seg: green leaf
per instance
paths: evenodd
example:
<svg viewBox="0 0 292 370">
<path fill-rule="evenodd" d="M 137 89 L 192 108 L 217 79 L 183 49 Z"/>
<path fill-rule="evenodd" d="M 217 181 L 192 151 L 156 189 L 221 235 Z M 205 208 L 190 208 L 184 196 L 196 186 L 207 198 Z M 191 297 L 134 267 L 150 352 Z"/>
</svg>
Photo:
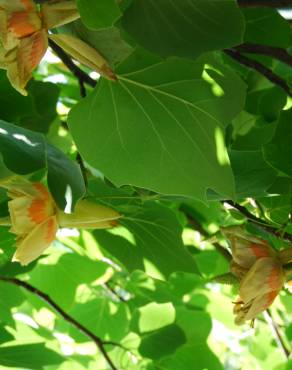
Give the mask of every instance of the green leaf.
<svg viewBox="0 0 292 370">
<path fill-rule="evenodd" d="M 113 25 L 121 15 L 119 8 L 115 0 L 77 0 L 78 9 L 80 13 L 81 17 L 86 26 L 93 29 L 97 29 L 109 27 Z"/>
<path fill-rule="evenodd" d="M 151 332 L 158 329 L 168 326 L 174 323 L 175 319 L 175 309 L 171 303 L 158 304 L 153 302 L 137 309 L 133 314 L 131 325 L 132 330 L 138 333 L 144 333 Z"/>
<path fill-rule="evenodd" d="M 244 37 L 244 41 L 254 43 L 287 48 L 291 43 L 291 34 L 289 22 L 282 17 L 276 9 L 271 9 L 260 7 L 262 8 L 248 9 L 244 9 L 242 10 L 245 17 L 246 24 L 246 28 Z M 274 32 L 270 32 L 272 28 Z"/>
<path fill-rule="evenodd" d="M 23 175 L 31 173 L 43 168 L 47 168 L 47 172 L 48 184 L 51 192 L 60 209 L 65 209 L 69 212 L 73 209 L 76 202 L 84 194 L 85 190 L 84 181 L 79 166 L 71 160 L 61 151 L 47 142 L 45 138 L 42 134 L 18 127 L 12 124 L 0 120 L 0 151 L 2 154 L 4 163 L 8 169 L 18 174 Z"/>
<path fill-rule="evenodd" d="M 0 327 L 0 344 L 11 341 L 14 339 L 13 335 L 8 332 L 1 324 Z"/>
<path fill-rule="evenodd" d="M 237 76 L 228 69 L 221 66 L 212 58 L 205 58 L 196 62 L 175 58 L 163 61 L 152 56 L 136 53 L 127 59 L 118 69 L 119 81 L 114 83 L 102 80 L 91 94 L 71 110 L 69 117 L 70 130 L 81 154 L 91 166 L 100 170 L 116 185 L 130 184 L 153 190 L 160 193 L 192 196 L 202 200 L 206 199 L 206 189 L 211 188 L 229 197 L 233 197 L 233 179 L 224 143 L 224 127 L 244 105 L 245 86 Z"/>
<path fill-rule="evenodd" d="M 276 179 L 277 173 L 269 164 L 265 162 L 263 155 L 261 151 L 238 151 L 232 150 L 230 153 L 231 164 L 234 172 L 236 187 L 236 194 L 237 198 L 263 196 L 268 195 L 266 191 Z"/>
<path fill-rule="evenodd" d="M 62 363 L 64 360 L 60 355 L 47 348 L 41 343 L 34 344 L 14 345 L 12 346 L 0 347 L 0 365 L 8 367 L 14 367 L 30 369 L 34 369 L 38 370 L 43 368 L 43 366 L 58 364 Z"/>
<path fill-rule="evenodd" d="M 165 327 L 148 335 L 145 336 L 144 335 L 139 347 L 139 351 L 141 355 L 156 360 L 171 354 L 175 352 L 175 350 L 185 343 L 186 339 L 184 333 L 180 327 L 174 324 Z"/>
<path fill-rule="evenodd" d="M 204 369 L 213 370 L 224 370 L 219 360 L 210 350 L 206 344 L 195 343 L 197 344 L 185 345 L 180 348 L 176 351 L 174 356 L 170 356 L 167 358 L 165 358 L 158 362 L 158 368 L 170 370 L 200 370 Z"/>
<path fill-rule="evenodd" d="M 182 242 L 181 235 L 182 229 L 173 211 L 166 207 L 155 203 L 147 203 L 142 210 L 133 217 L 126 218 L 120 221 L 129 231 L 114 229 L 110 232 L 96 230 L 94 234 L 102 249 L 110 253 L 113 257 L 119 261 L 130 271 L 137 269 L 144 270 L 152 277 L 162 279 L 167 276 L 176 271 L 190 272 L 196 274 L 198 271 L 194 260 L 185 248 Z"/>
<path fill-rule="evenodd" d="M 134 0 L 127 9 L 122 19 L 122 25 L 137 42 L 144 47 L 159 55 L 166 56 L 177 56 L 194 58 L 204 52 L 208 51 L 217 50 L 242 43 L 244 28 L 244 20 L 234 0 L 180 0 L 179 2 L 172 0 Z"/>
<path fill-rule="evenodd" d="M 49 82 L 31 81 L 28 86 L 28 96 L 26 97 L 19 94 L 11 85 L 6 76 L 6 72 L 1 70 L 0 73 L 0 116 L 2 120 L 13 122 L 18 125 L 35 131 L 46 133 L 48 130 L 50 125 L 57 116 L 56 109 L 59 93 L 59 89 L 56 85 Z"/>
<path fill-rule="evenodd" d="M 99 337 L 103 339 L 109 339 L 115 341 L 121 341 L 129 332 L 129 311 L 126 304 L 119 304 L 112 302 L 106 297 L 99 297 L 83 304 L 76 304 L 70 313 L 75 319 L 86 327 Z M 81 334 L 74 328 L 70 328 L 70 333 L 79 341 L 84 341 L 85 337 L 88 342 L 88 338 Z"/>
<path fill-rule="evenodd" d="M 0 281 L 0 314 L 1 322 L 7 323 L 8 324 L 13 327 L 15 325 L 12 317 L 11 310 L 13 308 L 20 305 L 24 300 L 25 298 L 21 290 L 17 287 L 9 283 Z M 1 354 L 0 356 L 0 361 L 1 359 Z"/>
<path fill-rule="evenodd" d="M 101 277 L 106 271 L 108 267 L 104 262 L 98 261 L 93 261 L 88 258 L 75 254 L 66 254 L 61 256 L 55 265 L 42 264 L 38 264 L 31 274 L 30 283 L 34 286 L 45 292 L 61 306 L 62 308 L 67 309 L 71 308 L 74 303 L 75 294 L 77 289 L 80 284 L 88 284 Z"/>
<path fill-rule="evenodd" d="M 291 125 L 292 115 L 292 109 L 286 111 L 282 111 L 278 123 L 275 134 L 272 140 L 267 144 L 263 146 L 264 156 L 265 160 L 273 167 L 278 170 L 291 177 L 292 177 L 292 148 L 291 144 L 292 136 L 292 129 Z"/>
</svg>

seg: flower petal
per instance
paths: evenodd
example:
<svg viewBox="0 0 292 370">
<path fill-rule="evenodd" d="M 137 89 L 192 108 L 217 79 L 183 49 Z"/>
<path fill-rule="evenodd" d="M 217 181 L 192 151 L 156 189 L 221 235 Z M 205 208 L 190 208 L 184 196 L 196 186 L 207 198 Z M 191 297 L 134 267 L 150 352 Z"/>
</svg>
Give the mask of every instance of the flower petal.
<svg viewBox="0 0 292 370">
<path fill-rule="evenodd" d="M 108 228 L 112 227 L 116 225 L 116 220 L 122 216 L 117 212 L 111 208 L 91 202 L 84 200 L 80 200 L 76 205 L 75 209 L 73 214 L 67 214 L 63 212 L 58 210 L 58 222 L 61 227 L 74 228 Z"/>
<path fill-rule="evenodd" d="M 238 313 L 238 315 L 235 320 L 236 324 L 240 325 L 246 321 L 252 320 L 252 319 L 256 318 L 256 316 L 267 309 L 273 302 L 277 296 L 279 292 L 278 290 L 274 290 L 276 291 L 271 291 L 262 295 L 257 296 L 251 303 L 252 304 L 242 306 L 242 310 Z"/>
<path fill-rule="evenodd" d="M 270 257 L 265 257 L 256 261 L 241 282 L 240 287 L 239 294 L 244 303 L 248 303 L 257 297 L 267 294 L 273 291 L 280 291 L 285 281 L 283 269 L 281 263 L 277 259 Z"/>
<path fill-rule="evenodd" d="M 46 31 L 42 29 L 42 31 L 37 32 L 30 36 L 22 39 L 21 40 L 17 49 L 16 60 L 8 64 L 7 71 L 7 75 L 10 81 L 14 88 L 22 94 L 27 95 L 25 88 L 26 85 L 32 76 L 32 72 L 37 66 L 41 60 L 45 53 L 47 49 L 48 43 Z"/>
<path fill-rule="evenodd" d="M 240 227 L 231 227 L 222 230 L 223 234 L 230 240 L 231 244 L 232 254 L 234 262 L 240 266 L 245 268 L 249 268 L 259 259 L 265 257 L 275 257 L 276 253 L 273 248 L 270 247 L 267 242 L 246 233 L 245 230 Z"/>
<path fill-rule="evenodd" d="M 105 77 L 109 79 L 114 81 L 117 79 L 114 73 L 109 66 L 107 62 L 101 54 L 95 49 L 83 41 L 71 35 L 63 34 L 56 34 L 52 35 L 49 35 L 49 38 L 59 45 L 62 49 L 75 59 L 84 65 L 96 71 Z"/>
<path fill-rule="evenodd" d="M 39 257 L 43 252 L 47 248 L 48 248 L 53 241 L 55 237 L 58 227 L 56 216 L 52 216 L 37 226 L 24 238 L 19 240 L 17 244 L 17 249 L 13 257 L 13 261 L 20 262 L 21 265 L 26 265 Z"/>
<path fill-rule="evenodd" d="M 41 8 L 41 12 L 44 26 L 48 29 L 54 28 L 71 22 L 81 17 L 80 16 L 75 0 L 57 0 L 53 1 L 44 3 Z"/>
<path fill-rule="evenodd" d="M 32 11 L 36 9 L 36 6 L 33 0 L 0 0 L 0 8 L 2 8 L 7 11 L 21 11 L 25 10 L 28 11 Z"/>
</svg>

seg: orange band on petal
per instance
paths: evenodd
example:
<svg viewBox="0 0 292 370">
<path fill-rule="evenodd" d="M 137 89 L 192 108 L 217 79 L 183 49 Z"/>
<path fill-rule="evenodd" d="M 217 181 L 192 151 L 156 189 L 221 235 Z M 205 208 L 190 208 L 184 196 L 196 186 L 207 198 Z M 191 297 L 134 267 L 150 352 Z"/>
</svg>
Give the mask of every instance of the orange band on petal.
<svg viewBox="0 0 292 370">
<path fill-rule="evenodd" d="M 55 238 L 56 232 L 56 222 L 55 218 L 51 218 L 48 220 L 47 227 L 47 233 L 45 237 L 45 239 L 49 244 L 52 243 Z"/>
<path fill-rule="evenodd" d="M 41 27 L 41 22 L 39 16 L 35 13 L 30 13 L 26 11 L 19 11 L 11 13 L 9 20 L 8 27 L 13 33 L 15 37 L 20 38 L 28 36 L 39 30 Z"/>
<path fill-rule="evenodd" d="M 270 250 L 267 244 L 259 244 L 253 243 L 255 244 L 251 244 L 250 247 L 252 251 L 252 252 L 256 258 L 269 257 L 271 253 L 270 254 Z"/>
</svg>

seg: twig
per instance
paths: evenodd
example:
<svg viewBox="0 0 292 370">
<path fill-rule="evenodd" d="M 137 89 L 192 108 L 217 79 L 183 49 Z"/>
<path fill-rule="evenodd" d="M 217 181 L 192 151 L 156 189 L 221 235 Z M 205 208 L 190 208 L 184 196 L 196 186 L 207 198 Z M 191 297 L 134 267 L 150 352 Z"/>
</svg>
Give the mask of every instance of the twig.
<svg viewBox="0 0 292 370">
<path fill-rule="evenodd" d="M 292 0 L 238 0 L 238 5 L 241 7 L 264 7 L 279 8 L 292 7 Z"/>
<path fill-rule="evenodd" d="M 270 309 L 268 309 L 263 313 L 266 321 L 270 327 L 273 334 L 276 342 L 278 346 L 283 352 L 286 358 L 289 359 L 290 354 L 290 350 L 287 348 L 285 343 L 282 337 L 277 324 L 273 319 Z"/>
<path fill-rule="evenodd" d="M 82 85 L 85 83 L 92 87 L 96 87 L 96 81 L 93 79 L 86 73 L 75 64 L 72 60 L 63 50 L 63 49 L 58 46 L 53 40 L 49 39 L 49 45 L 51 48 L 62 61 L 66 66 L 69 69 Z M 85 91 L 83 90 L 82 94 Z"/>
<path fill-rule="evenodd" d="M 96 345 L 102 354 L 112 370 L 118 370 L 115 366 L 104 348 L 105 343 L 97 336 L 80 323 L 67 313 L 55 302 L 45 293 L 25 282 L 16 278 L 12 278 L 0 276 L 0 280 L 23 288 L 33 294 L 37 296 L 43 300 L 55 310 L 62 318 L 68 322 L 77 329 L 92 340 Z M 115 342 L 111 342 L 112 344 Z"/>
<path fill-rule="evenodd" d="M 269 56 L 282 62 L 290 66 L 292 66 L 292 56 L 283 48 L 278 47 L 259 44 L 249 43 L 244 43 L 233 48 L 235 49 L 239 52 L 243 53 L 258 54 Z"/>
<path fill-rule="evenodd" d="M 280 77 L 277 75 L 271 70 L 262 64 L 241 54 L 235 49 L 225 49 L 224 52 L 233 59 L 240 63 L 241 64 L 247 67 L 255 70 L 259 73 L 266 77 L 268 80 L 282 88 L 288 95 L 292 97 L 292 94 L 288 85 L 285 80 Z"/>
<path fill-rule="evenodd" d="M 185 207 L 181 207 L 180 210 L 184 213 L 187 218 L 188 222 L 190 225 L 191 226 L 207 239 L 211 238 L 210 237 L 210 236 L 204 229 L 198 221 L 196 220 L 190 215 Z M 232 256 L 230 252 L 225 248 L 220 245 L 221 244 L 214 242 L 216 243 L 211 243 L 217 251 L 219 253 L 225 258 L 227 262 L 231 262 L 232 258 Z"/>
<path fill-rule="evenodd" d="M 105 284 L 104 282 L 104 285 L 118 300 L 122 302 L 127 302 L 123 297 L 116 292 L 114 288 L 113 289 L 107 281 Z M 108 342 L 107 343 L 108 345 Z"/>
<path fill-rule="evenodd" d="M 87 171 L 82 158 L 79 152 L 77 152 L 76 159 L 76 160 L 78 163 L 80 167 L 83 178 L 85 185 L 86 189 L 88 185 L 87 172 Z"/>
<path fill-rule="evenodd" d="M 257 217 L 248 211 L 245 207 L 239 204 L 232 201 L 226 200 L 223 202 L 226 203 L 236 209 L 243 215 L 251 222 L 256 224 L 257 226 L 262 228 L 272 233 L 278 237 L 279 228 L 270 224 L 267 223 L 261 219 Z M 292 235 L 288 233 L 284 232 L 282 235 L 283 238 L 288 240 L 292 242 Z"/>
</svg>

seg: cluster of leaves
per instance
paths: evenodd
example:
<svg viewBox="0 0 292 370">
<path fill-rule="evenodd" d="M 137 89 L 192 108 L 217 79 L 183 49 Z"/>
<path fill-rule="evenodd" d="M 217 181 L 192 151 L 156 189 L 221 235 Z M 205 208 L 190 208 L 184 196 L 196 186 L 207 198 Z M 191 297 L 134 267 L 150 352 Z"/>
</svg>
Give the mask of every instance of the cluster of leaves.
<svg viewBox="0 0 292 370">
<path fill-rule="evenodd" d="M 75 65 L 71 71 L 62 63 L 69 59 L 61 52 L 57 61 L 49 54 L 39 67 L 28 87 L 29 97 L 22 97 L 10 85 L 4 72 L 0 70 L 0 179 L 13 174 L 25 175 L 33 181 L 45 180 L 60 209 L 72 209 L 82 196 L 114 208 L 123 215 L 118 227 L 108 230 L 79 231 L 63 230 L 45 256 L 25 268 L 10 262 L 15 248 L 15 239 L 6 227 L 0 227 L 0 369 L 116 369 L 179 370 L 262 369 L 289 370 L 292 365 L 283 355 L 289 356 L 292 337 L 292 299 L 284 290 L 274 305 L 270 320 L 259 319 L 254 329 L 234 327 L 232 315 L 232 303 L 237 288 L 214 283 L 214 277 L 229 272 L 228 246 L 220 234 L 220 227 L 246 223 L 250 232 L 265 239 L 276 249 L 288 247 L 292 236 L 291 211 L 292 187 L 292 109 L 290 88 L 292 58 L 288 53 L 291 42 L 290 24 L 274 8 L 248 7 L 250 1 L 221 0 L 76 0 L 82 18 L 55 31 L 75 35 L 97 49 L 107 60 L 117 76 L 117 81 L 95 80 L 92 71 Z M 0 217 L 7 217 L 7 193 L 0 190 Z M 215 233 L 219 240 L 212 244 L 212 237 Z M 273 339 L 269 323 L 277 335 Z"/>
</svg>

